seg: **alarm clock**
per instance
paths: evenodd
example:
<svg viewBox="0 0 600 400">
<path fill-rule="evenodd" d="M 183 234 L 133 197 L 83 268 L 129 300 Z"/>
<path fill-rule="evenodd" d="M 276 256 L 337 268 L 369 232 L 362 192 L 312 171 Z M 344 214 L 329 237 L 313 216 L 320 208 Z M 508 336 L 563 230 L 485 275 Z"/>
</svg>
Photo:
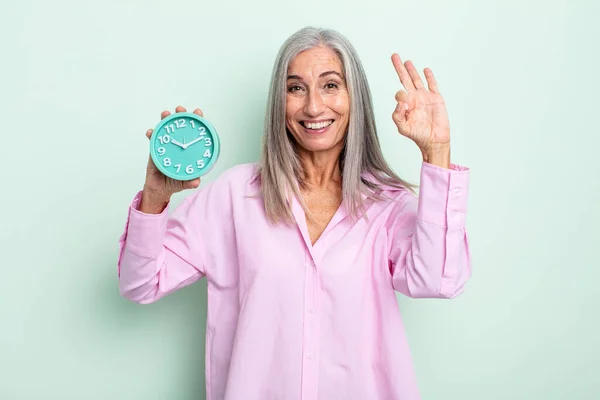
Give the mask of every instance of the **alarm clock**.
<svg viewBox="0 0 600 400">
<path fill-rule="evenodd" d="M 220 151 L 220 144 L 218 134 L 212 125 L 204 118 L 196 114 L 188 112 L 178 112 L 163 119 L 158 123 L 150 138 L 150 153 L 152 161 L 163 174 L 173 179 L 183 181 L 191 180 L 202 176 L 208 173 L 217 161 Z"/>
</svg>

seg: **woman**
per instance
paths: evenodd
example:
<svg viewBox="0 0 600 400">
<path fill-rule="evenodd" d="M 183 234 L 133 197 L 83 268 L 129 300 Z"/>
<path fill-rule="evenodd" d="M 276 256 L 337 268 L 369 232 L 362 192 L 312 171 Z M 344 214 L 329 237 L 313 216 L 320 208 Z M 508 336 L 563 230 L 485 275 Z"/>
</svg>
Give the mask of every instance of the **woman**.
<svg viewBox="0 0 600 400">
<path fill-rule="evenodd" d="M 199 186 L 199 179 L 185 184 L 165 178 L 149 160 L 146 182 L 133 201 L 121 243 L 119 266 L 121 294 L 135 302 L 150 303 L 205 276 L 208 284 L 208 306 L 206 348 L 206 399 L 266 400 L 271 399 L 413 400 L 419 398 L 407 341 L 397 304 L 396 291 L 411 297 L 451 298 L 461 293 L 471 273 L 465 223 L 469 169 L 449 163 L 449 122 L 433 73 L 425 68 L 426 88 L 413 64 L 394 54 L 391 59 L 405 90 L 397 92 L 393 119 L 400 133 L 414 141 L 423 154 L 420 197 L 416 197 L 409 186 L 394 174 L 384 160 L 378 142 L 367 79 L 352 45 L 336 31 L 305 28 L 292 35 L 280 50 L 273 73 L 260 163 L 234 166 L 210 184 L 185 198 L 170 216 L 166 211 L 172 193 Z"/>
</svg>

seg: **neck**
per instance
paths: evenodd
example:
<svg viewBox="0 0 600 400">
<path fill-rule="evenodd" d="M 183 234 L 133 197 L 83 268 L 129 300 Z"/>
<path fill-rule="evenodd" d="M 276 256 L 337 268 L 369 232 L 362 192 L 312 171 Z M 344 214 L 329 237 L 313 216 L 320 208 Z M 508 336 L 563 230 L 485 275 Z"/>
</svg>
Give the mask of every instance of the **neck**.
<svg viewBox="0 0 600 400">
<path fill-rule="evenodd" d="M 341 171 L 339 165 L 339 159 L 340 151 L 316 152 L 311 152 L 301 151 L 299 154 L 304 172 L 304 176 L 303 183 L 310 188 L 318 188 L 325 189 L 332 186 L 341 187 L 342 180 Z"/>
</svg>

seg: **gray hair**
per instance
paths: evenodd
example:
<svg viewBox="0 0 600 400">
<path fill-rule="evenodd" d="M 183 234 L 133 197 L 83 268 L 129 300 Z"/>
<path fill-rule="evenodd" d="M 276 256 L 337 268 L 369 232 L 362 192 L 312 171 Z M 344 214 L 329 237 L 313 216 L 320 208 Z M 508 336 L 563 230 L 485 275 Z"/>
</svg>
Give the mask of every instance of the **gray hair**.
<svg viewBox="0 0 600 400">
<path fill-rule="evenodd" d="M 415 186 L 404 181 L 393 172 L 383 157 L 377 133 L 370 90 L 366 76 L 356 51 L 350 42 L 336 30 L 306 27 L 296 32 L 287 39 L 280 49 L 273 68 L 265 120 L 260 162 L 255 177 L 259 181 L 267 218 L 272 222 L 292 222 L 293 218 L 289 196 L 295 195 L 310 219 L 311 215 L 304 202 L 299 189 L 303 187 L 303 170 L 297 154 L 295 140 L 287 130 L 285 121 L 286 99 L 286 83 L 289 63 L 300 53 L 315 47 L 324 46 L 336 52 L 342 64 L 350 101 L 349 125 L 344 144 L 339 160 L 342 177 L 342 191 L 343 201 L 349 215 L 353 218 L 359 217 L 363 206 L 363 195 L 374 200 L 381 200 L 379 184 L 363 178 L 363 173 L 371 174 L 379 183 L 413 191 Z"/>
</svg>

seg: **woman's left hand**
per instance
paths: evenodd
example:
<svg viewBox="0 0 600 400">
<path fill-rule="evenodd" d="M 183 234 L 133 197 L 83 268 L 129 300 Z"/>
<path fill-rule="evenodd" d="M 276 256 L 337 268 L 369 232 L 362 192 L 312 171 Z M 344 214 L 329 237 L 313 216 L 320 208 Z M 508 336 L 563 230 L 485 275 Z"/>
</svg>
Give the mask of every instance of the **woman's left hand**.
<svg viewBox="0 0 600 400">
<path fill-rule="evenodd" d="M 402 62 L 398 54 L 394 53 L 392 57 L 393 64 L 405 90 L 401 90 L 396 93 L 397 106 L 393 113 L 392 118 L 398 128 L 399 133 L 415 142 L 423 154 L 425 160 L 438 156 L 442 153 L 449 153 L 450 141 L 450 134 L 449 121 L 445 103 L 441 95 L 435 78 L 431 69 L 425 67 L 424 72 L 428 86 L 428 90 L 424 85 L 414 65 L 411 61 Z"/>
</svg>

